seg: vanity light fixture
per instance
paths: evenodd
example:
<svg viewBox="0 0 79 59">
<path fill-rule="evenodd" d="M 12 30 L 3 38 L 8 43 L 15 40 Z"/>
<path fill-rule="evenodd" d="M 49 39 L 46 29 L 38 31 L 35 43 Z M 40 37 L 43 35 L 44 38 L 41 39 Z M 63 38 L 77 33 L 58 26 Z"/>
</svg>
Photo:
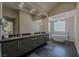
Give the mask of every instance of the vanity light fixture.
<svg viewBox="0 0 79 59">
<path fill-rule="evenodd" d="M 39 13 L 39 14 L 36 15 L 38 16 L 43 15 L 41 14 L 43 13 Z"/>
<path fill-rule="evenodd" d="M 25 5 L 24 4 L 22 1 L 19 5 L 20 9 L 21 8 Z"/>
<path fill-rule="evenodd" d="M 19 4 L 24 5 L 24 3 L 22 2 Z"/>
<path fill-rule="evenodd" d="M 18 6 L 21 8 L 24 6 L 20 5 Z"/>
<path fill-rule="evenodd" d="M 29 12 L 33 13 L 35 10 L 36 9 L 33 9 Z"/>
</svg>

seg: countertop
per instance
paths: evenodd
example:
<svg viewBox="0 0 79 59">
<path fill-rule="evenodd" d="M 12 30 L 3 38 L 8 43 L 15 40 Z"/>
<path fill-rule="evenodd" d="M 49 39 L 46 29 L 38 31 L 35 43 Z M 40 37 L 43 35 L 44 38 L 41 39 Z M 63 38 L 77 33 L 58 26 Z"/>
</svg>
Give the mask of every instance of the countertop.
<svg viewBox="0 0 79 59">
<path fill-rule="evenodd" d="M 31 35 L 21 36 L 15 37 L 3 39 L 0 39 L 0 43 L 8 41 L 17 40 L 24 38 L 32 37 L 37 36 L 44 35 L 46 34 L 33 34 L 35 35 Z"/>
</svg>

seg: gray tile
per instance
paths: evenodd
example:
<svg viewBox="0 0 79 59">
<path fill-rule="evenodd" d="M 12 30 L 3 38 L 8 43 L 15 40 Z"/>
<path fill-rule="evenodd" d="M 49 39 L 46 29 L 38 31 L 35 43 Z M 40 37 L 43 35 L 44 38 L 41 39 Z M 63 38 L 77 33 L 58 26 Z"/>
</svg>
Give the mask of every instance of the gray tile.
<svg viewBox="0 0 79 59">
<path fill-rule="evenodd" d="M 41 47 L 35 51 L 34 52 L 37 56 L 42 57 L 77 57 L 78 56 L 76 50 L 74 43 L 69 42 L 71 43 L 67 44 L 64 44 L 63 42 L 63 44 L 55 42 L 48 42 L 48 44 L 44 46 Z M 32 57 L 34 56 L 36 55 L 32 55 Z"/>
</svg>

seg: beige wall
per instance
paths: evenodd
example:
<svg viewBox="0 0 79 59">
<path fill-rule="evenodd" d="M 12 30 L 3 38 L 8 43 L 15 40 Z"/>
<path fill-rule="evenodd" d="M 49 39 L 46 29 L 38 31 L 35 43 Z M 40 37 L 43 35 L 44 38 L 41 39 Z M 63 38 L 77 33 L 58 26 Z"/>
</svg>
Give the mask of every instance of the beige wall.
<svg viewBox="0 0 79 59">
<path fill-rule="evenodd" d="M 1 1 L 0 3 L 0 18 L 2 18 L 1 14 L 2 6 Z M 1 25 L 0 27 L 0 41 L 1 39 Z M 1 49 L 1 43 L 0 46 L 0 58 L 1 56 L 1 52 L 2 54 Z"/>
<path fill-rule="evenodd" d="M 0 19 L 1 17 L 1 1 L 0 3 Z"/>
<path fill-rule="evenodd" d="M 2 3 L 0 1 L 0 18 L 2 18 Z"/>
<path fill-rule="evenodd" d="M 8 17 L 15 19 L 15 33 L 19 33 L 19 11 L 14 10 L 10 8 L 6 7 L 3 6 L 3 13 L 2 11 L 3 16 Z"/>
<path fill-rule="evenodd" d="M 40 32 L 41 30 L 39 21 L 33 21 L 32 16 L 22 11 L 20 11 L 20 33 L 26 33 L 30 32 L 31 33 L 36 32 Z"/>
<path fill-rule="evenodd" d="M 77 49 L 78 55 L 79 57 L 79 3 L 77 3 L 77 9 L 75 17 L 75 44 Z"/>
<path fill-rule="evenodd" d="M 48 24 L 49 21 L 48 16 L 43 19 L 42 20 L 43 26 L 43 30 L 44 32 L 48 32 L 49 31 L 48 28 L 49 27 Z"/>
<path fill-rule="evenodd" d="M 74 16 L 70 16 L 72 17 L 68 17 L 66 20 L 66 31 L 69 32 L 69 39 L 70 41 L 74 41 L 75 37 L 74 39 L 74 19 L 75 21 Z"/>
<path fill-rule="evenodd" d="M 0 20 L 1 22 L 2 14 L 2 3 L 0 1 Z M 0 39 L 1 41 L 2 31 L 2 27 L 0 23 Z"/>
<path fill-rule="evenodd" d="M 76 8 L 76 3 L 74 2 L 63 2 L 65 3 L 61 3 L 54 8 L 54 9 L 49 12 L 49 16 L 52 16 L 57 14 L 62 13 L 66 11 L 71 10 Z"/>
<path fill-rule="evenodd" d="M 17 11 L 10 8 L 6 7 L 3 6 L 3 16 L 5 16 L 13 18 L 17 18 L 18 13 L 17 12 Z"/>
</svg>

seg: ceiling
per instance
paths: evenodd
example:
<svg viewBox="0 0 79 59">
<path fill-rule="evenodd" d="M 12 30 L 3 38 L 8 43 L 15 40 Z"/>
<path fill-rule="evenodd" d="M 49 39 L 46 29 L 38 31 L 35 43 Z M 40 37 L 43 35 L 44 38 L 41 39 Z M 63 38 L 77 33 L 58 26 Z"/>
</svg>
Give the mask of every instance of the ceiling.
<svg viewBox="0 0 79 59">
<path fill-rule="evenodd" d="M 38 2 L 35 4 L 38 4 L 42 9 L 48 13 L 49 12 L 59 3 L 57 2 Z"/>
<path fill-rule="evenodd" d="M 20 3 L 21 2 L 3 2 L 3 6 L 11 8 L 17 10 L 21 10 L 34 15 L 37 17 L 38 17 L 40 16 L 36 16 L 40 13 L 41 13 L 40 17 L 47 16 L 49 12 L 53 9 L 54 9 L 54 6 L 55 8 L 58 4 L 58 2 L 24 2 L 24 4 L 22 8 L 19 7 Z M 32 9 L 37 9 L 33 12 L 35 13 L 30 13 L 30 12 Z"/>
<path fill-rule="evenodd" d="M 17 10 L 21 10 L 24 11 L 30 14 L 36 14 L 40 12 L 38 11 L 37 10 L 32 13 L 30 11 L 34 8 L 26 3 L 25 2 L 23 6 L 19 3 L 21 2 L 5 2 L 4 1 L 3 6 L 6 7 L 19 11 Z M 21 6 L 23 7 L 20 7 Z"/>
<path fill-rule="evenodd" d="M 47 13 L 50 12 L 58 4 L 58 2 L 35 2 L 35 3 L 34 2 L 31 2 L 31 5 L 35 4 L 38 8 L 37 9 L 39 8 L 41 9 Z M 13 8 L 13 9 L 19 9 L 17 8 L 18 6 L 15 5 L 20 4 L 16 2 L 6 2 L 2 4 L 11 8 Z M 29 2 L 26 2 L 25 5 L 28 6 L 28 4 Z M 30 5 L 29 6 L 31 7 Z M 16 6 L 16 7 L 15 7 Z"/>
<path fill-rule="evenodd" d="M 3 2 L 3 6 L 11 8 L 17 10 L 21 9 L 20 8 L 19 5 L 21 4 L 18 2 Z M 27 10 L 31 8 L 32 8 L 32 7 L 26 4 L 24 4 L 24 6 L 22 8 L 23 10 L 25 6 L 27 9 Z M 28 7 L 27 8 L 27 6 L 28 6 Z"/>
</svg>

